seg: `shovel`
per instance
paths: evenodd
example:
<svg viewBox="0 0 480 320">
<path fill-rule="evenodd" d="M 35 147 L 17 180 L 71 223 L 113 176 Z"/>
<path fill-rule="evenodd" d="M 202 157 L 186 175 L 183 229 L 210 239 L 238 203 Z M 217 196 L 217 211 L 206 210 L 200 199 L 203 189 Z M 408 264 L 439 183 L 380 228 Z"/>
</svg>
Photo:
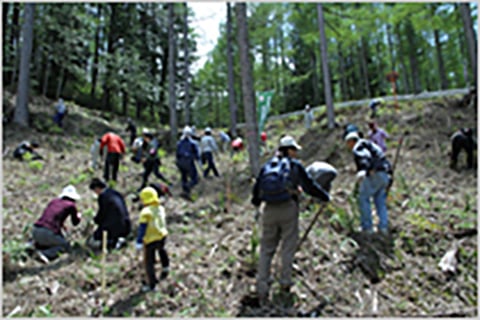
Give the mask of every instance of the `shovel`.
<svg viewBox="0 0 480 320">
<path fill-rule="evenodd" d="M 400 153 L 401 148 L 403 144 L 405 137 L 410 133 L 407 131 L 403 133 L 399 140 L 399 145 L 398 143 L 397 147 L 394 160 L 392 167 L 392 170 L 390 182 L 388 186 L 387 185 L 386 193 L 388 197 L 389 192 L 394 180 L 394 174 L 396 166 Z"/>
</svg>

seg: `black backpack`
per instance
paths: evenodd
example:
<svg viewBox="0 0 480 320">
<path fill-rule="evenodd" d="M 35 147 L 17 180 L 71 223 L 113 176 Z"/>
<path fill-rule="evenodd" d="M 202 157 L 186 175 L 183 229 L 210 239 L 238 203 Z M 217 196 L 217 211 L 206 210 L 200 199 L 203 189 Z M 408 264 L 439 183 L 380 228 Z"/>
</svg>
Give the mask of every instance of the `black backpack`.
<svg viewBox="0 0 480 320">
<path fill-rule="evenodd" d="M 259 182 L 260 199 L 269 203 L 278 203 L 287 201 L 292 198 L 293 190 L 293 183 L 291 179 L 291 166 L 290 159 L 274 157 L 263 166 L 262 173 L 259 178 Z"/>
</svg>

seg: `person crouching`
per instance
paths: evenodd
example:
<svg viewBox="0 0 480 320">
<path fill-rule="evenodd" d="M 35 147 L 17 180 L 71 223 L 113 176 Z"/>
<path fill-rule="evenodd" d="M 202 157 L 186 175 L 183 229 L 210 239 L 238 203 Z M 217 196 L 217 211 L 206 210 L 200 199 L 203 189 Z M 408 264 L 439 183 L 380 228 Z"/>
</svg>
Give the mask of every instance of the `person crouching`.
<svg viewBox="0 0 480 320">
<path fill-rule="evenodd" d="M 143 260 L 146 271 L 148 282 L 143 284 L 142 289 L 143 292 L 150 291 L 154 291 L 158 281 L 155 272 L 154 263 L 155 265 L 155 254 L 158 250 L 163 268 L 159 279 L 164 279 L 168 276 L 169 268 L 169 258 L 165 248 L 165 244 L 168 233 L 166 226 L 165 211 L 164 207 L 160 205 L 160 201 L 156 190 L 151 187 L 145 187 L 140 193 L 140 199 L 144 208 L 140 211 L 138 234 L 136 244 L 137 251 L 143 250 Z"/>
</svg>

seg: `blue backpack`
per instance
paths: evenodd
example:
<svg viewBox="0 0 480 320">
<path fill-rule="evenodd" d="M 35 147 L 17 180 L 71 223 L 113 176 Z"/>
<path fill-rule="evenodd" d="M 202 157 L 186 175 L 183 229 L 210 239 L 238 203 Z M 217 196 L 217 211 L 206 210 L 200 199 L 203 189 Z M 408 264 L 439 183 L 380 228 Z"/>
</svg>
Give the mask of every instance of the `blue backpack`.
<svg viewBox="0 0 480 320">
<path fill-rule="evenodd" d="M 190 159 L 194 158 L 194 146 L 192 142 L 188 139 L 183 139 L 178 143 L 176 153 L 176 157 L 179 159 L 183 158 L 186 159 Z"/>
<path fill-rule="evenodd" d="M 274 157 L 264 165 L 262 173 L 259 178 L 259 183 L 260 199 L 269 203 L 278 203 L 287 201 L 292 198 L 293 184 L 291 178 L 291 166 L 289 158 L 282 158 Z"/>
</svg>

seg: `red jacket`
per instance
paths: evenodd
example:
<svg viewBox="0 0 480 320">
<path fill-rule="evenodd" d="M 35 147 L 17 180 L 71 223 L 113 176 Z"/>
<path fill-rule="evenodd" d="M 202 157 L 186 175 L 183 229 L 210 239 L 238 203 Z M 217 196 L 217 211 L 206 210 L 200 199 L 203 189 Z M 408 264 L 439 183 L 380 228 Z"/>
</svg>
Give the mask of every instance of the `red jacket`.
<svg viewBox="0 0 480 320">
<path fill-rule="evenodd" d="M 267 138 L 267 136 L 266 132 L 262 132 L 261 135 L 261 141 L 266 142 Z"/>
<path fill-rule="evenodd" d="M 113 133 L 109 132 L 104 135 L 101 139 L 100 148 L 100 154 L 102 154 L 103 148 L 106 144 L 107 145 L 108 153 L 118 153 L 123 154 L 127 151 L 126 150 L 125 144 L 121 137 Z"/>
</svg>

